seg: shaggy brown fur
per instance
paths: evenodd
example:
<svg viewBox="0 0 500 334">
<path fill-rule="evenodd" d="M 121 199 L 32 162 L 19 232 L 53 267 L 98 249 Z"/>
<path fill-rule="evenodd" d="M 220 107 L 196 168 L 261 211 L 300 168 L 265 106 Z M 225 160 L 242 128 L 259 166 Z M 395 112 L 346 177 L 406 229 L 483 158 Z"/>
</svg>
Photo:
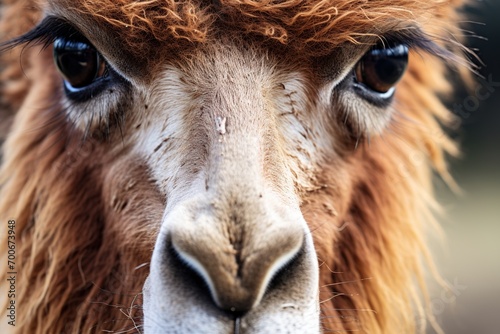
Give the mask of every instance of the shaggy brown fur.
<svg viewBox="0 0 500 334">
<path fill-rule="evenodd" d="M 146 276 L 156 234 L 152 226 L 157 226 L 164 204 L 154 185 L 142 172 L 141 163 L 107 163 L 117 158 L 106 156 L 106 144 L 89 142 L 82 148 L 57 108 L 44 98 L 51 95 L 58 78 L 44 70 L 51 65 L 50 51 L 44 51 L 45 57 L 38 56 L 39 49 L 25 49 L 23 58 L 23 76 L 19 65 L 20 49 L 2 55 L 1 103 L 16 111 L 22 105 L 32 105 L 17 116 L 4 148 L 5 159 L 1 172 L 0 221 L 16 218 L 18 241 L 18 316 L 16 333 L 90 333 L 131 331 L 141 322 L 141 288 Z M 346 333 L 409 333 L 422 326 L 421 317 L 426 313 L 419 294 L 424 290 L 422 261 L 430 260 L 423 235 L 435 226 L 430 209 L 435 208 L 431 183 L 432 167 L 448 179 L 443 152 L 456 154 L 457 150 L 442 131 L 438 121 L 450 122 L 450 114 L 435 95 L 448 90 L 442 63 L 428 54 L 412 55 L 409 69 L 395 98 L 399 114 L 383 136 L 364 143 L 342 161 L 327 161 L 319 178 L 324 186 L 303 198 L 303 211 L 313 234 L 319 259 L 322 320 L 325 332 Z M 107 28 L 111 27 L 136 51 L 167 43 L 172 47 L 177 43 L 208 43 L 222 28 L 258 40 L 301 50 L 310 56 L 324 55 L 342 43 L 365 43 L 364 36 L 376 36 L 390 30 L 418 26 L 445 45 L 457 31 L 457 9 L 462 0 L 443 1 L 387 0 L 258 1 L 246 0 L 195 1 L 65 0 L 77 15 L 90 15 Z M 11 0 L 3 3 L 0 33 L 3 40 L 26 31 L 38 20 L 41 14 L 32 0 Z M 125 185 L 117 176 L 123 168 L 133 175 L 134 185 Z M 126 194 L 121 197 L 112 197 L 117 193 Z M 38 78 L 34 85 L 29 78 Z"/>
<path fill-rule="evenodd" d="M 446 26 L 449 19 L 455 15 L 450 4 L 461 1 L 449 1 L 444 7 L 441 1 L 417 1 L 409 0 L 385 1 L 364 1 L 342 0 L 333 2 L 329 0 L 313 1 L 288 0 L 284 1 L 221 0 L 212 2 L 167 0 L 157 1 L 100 0 L 100 1 L 82 1 L 81 6 L 74 1 L 70 2 L 81 14 L 99 18 L 103 24 L 107 24 L 120 28 L 120 35 L 125 37 L 133 50 L 141 50 L 153 40 L 171 45 L 176 40 L 186 40 L 193 43 L 203 43 L 212 37 L 220 27 L 216 22 L 223 22 L 225 29 L 229 28 L 237 35 L 247 34 L 277 41 L 310 54 L 327 53 L 333 48 L 344 42 L 360 43 L 365 41 L 364 36 L 377 36 L 389 30 L 399 30 L 420 23 L 431 32 L 438 26 L 440 30 L 454 26 Z M 445 23 L 440 20 L 447 17 Z"/>
</svg>

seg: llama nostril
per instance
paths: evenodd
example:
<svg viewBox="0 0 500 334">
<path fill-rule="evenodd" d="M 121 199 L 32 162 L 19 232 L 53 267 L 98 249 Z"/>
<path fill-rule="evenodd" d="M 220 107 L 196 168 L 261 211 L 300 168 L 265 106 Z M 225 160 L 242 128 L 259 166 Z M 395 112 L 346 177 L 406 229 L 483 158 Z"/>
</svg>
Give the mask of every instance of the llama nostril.
<svg viewBox="0 0 500 334">
<path fill-rule="evenodd" d="M 167 249 L 167 254 L 169 266 L 169 271 L 175 272 L 175 277 L 182 281 L 182 282 L 190 291 L 198 296 L 198 298 L 203 298 L 212 303 L 214 302 L 210 294 L 210 290 L 204 278 L 200 275 L 198 271 L 193 268 L 190 264 L 185 261 L 171 244 Z"/>
</svg>

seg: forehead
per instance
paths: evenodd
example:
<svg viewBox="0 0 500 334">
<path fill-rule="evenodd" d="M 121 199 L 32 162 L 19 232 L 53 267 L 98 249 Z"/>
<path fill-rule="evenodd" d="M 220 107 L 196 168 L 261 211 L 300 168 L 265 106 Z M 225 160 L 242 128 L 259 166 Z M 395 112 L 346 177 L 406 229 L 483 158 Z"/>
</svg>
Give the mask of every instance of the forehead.
<svg viewBox="0 0 500 334">
<path fill-rule="evenodd" d="M 173 48 L 184 43 L 204 43 L 221 34 L 231 34 L 262 42 L 280 44 L 309 53 L 326 53 L 331 49 L 345 42 L 362 43 L 369 37 L 377 36 L 393 30 L 400 30 L 412 26 L 418 26 L 424 19 L 427 25 L 437 24 L 445 11 L 450 7 L 450 3 L 439 0 L 416 1 L 402 0 L 384 0 L 370 1 L 348 0 L 298 0 L 276 1 L 232 0 L 139 1 L 131 0 L 48 0 L 50 11 L 67 18 L 87 29 L 94 26 L 107 33 L 114 34 L 133 50 L 144 50 L 164 43 Z"/>
<path fill-rule="evenodd" d="M 160 1 L 106 0 L 46 0 L 48 4 L 47 13 L 65 19 L 82 32 L 116 69 L 133 80 L 150 81 L 158 71 L 158 66 L 171 62 L 177 64 L 178 60 L 186 60 L 208 46 L 237 40 L 253 47 L 259 47 L 276 54 L 283 64 L 291 63 L 308 64 L 313 57 L 315 62 L 325 56 L 342 61 L 338 66 L 363 54 L 367 47 L 394 32 L 405 34 L 411 31 L 418 31 L 418 36 L 435 36 L 442 41 L 450 38 L 446 34 L 455 16 L 454 9 L 462 0 L 443 1 L 439 0 L 377 0 L 370 1 L 348 0 L 287 0 L 283 1 L 225 0 L 164 0 Z"/>
</svg>

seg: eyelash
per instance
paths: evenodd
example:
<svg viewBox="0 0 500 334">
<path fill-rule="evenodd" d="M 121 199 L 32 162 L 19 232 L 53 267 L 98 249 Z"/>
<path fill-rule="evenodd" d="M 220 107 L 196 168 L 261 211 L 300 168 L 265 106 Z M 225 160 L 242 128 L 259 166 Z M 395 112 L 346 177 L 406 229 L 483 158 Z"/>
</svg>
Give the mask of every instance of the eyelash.
<svg viewBox="0 0 500 334">
<path fill-rule="evenodd" d="M 77 41 L 88 42 L 86 38 L 71 25 L 65 21 L 55 17 L 49 16 L 44 19 L 40 24 L 26 34 L 0 45 L 0 53 L 9 50 L 18 46 L 23 46 L 28 47 L 34 45 L 42 45 L 43 50 L 48 47 L 58 38 L 65 38 Z"/>
</svg>

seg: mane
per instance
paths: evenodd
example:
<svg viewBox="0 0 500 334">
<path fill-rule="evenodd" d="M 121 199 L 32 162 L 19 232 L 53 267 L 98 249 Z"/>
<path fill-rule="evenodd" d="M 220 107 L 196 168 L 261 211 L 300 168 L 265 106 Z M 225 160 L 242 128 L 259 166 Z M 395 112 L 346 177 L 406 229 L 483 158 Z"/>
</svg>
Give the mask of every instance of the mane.
<svg viewBox="0 0 500 334">
<path fill-rule="evenodd" d="M 155 235 L 149 224 L 162 218 L 151 216 L 151 207 L 163 201 L 155 192 L 154 182 L 142 175 L 140 162 L 132 166 L 119 165 L 111 174 L 103 150 L 90 139 L 82 145 L 83 134 L 72 129 L 51 101 L 39 99 L 56 79 L 41 72 L 51 61 L 51 56 L 33 57 L 40 49 L 26 49 L 22 55 L 24 75 L 19 66 L 20 48 L 1 56 L 0 62 L 6 67 L 0 74 L 0 100 L 11 113 L 22 105 L 34 105 L 17 114 L 3 149 L 4 159 L 0 173 L 0 220 L 16 219 L 18 275 L 17 302 L 21 310 L 15 328 L 15 333 L 88 333 L 138 331 L 142 315 L 141 290 L 148 273 Z M 411 54 L 410 68 L 401 83 L 395 99 L 399 112 L 384 135 L 360 143 L 353 154 L 341 161 L 327 160 L 318 183 L 325 185 L 309 192 L 301 208 L 312 232 L 320 264 L 320 294 L 323 328 L 325 332 L 348 333 L 355 331 L 374 334 L 425 331 L 425 318 L 435 321 L 428 307 L 424 276 L 425 268 L 435 271 L 425 240 L 426 233 L 439 231 L 433 212 L 440 209 L 434 199 L 431 180 L 435 170 L 451 183 L 445 160 L 445 154 L 458 155 L 458 149 L 441 128 L 455 123 L 455 119 L 435 94 L 450 92 L 451 88 L 445 78 L 446 69 L 441 60 L 424 52 Z M 192 1 L 141 1 L 117 0 L 65 1 L 75 12 L 97 18 L 100 24 L 116 29 L 116 35 L 124 36 L 131 50 L 142 50 L 153 43 L 204 43 L 217 34 L 217 22 L 222 22 L 238 34 L 301 50 L 312 56 L 324 55 L 343 43 L 366 43 L 365 36 L 378 36 L 395 27 L 406 29 L 416 23 L 445 47 L 455 51 L 459 44 L 453 36 L 459 34 L 456 24 L 460 16 L 456 9 L 463 1 L 416 0 L 379 1 L 339 0 L 332 6 L 331 1 L 256 1 L 246 0 Z M 34 0 L 6 1 L 0 28 L 1 39 L 10 38 L 29 30 L 42 15 Z M 140 182 L 135 196 L 126 203 L 113 203 L 107 183 L 123 190 L 127 186 L 111 176 L 124 171 L 136 176 Z M 111 210 L 118 212 L 116 220 L 134 222 L 135 229 L 123 231 L 116 222 L 108 219 Z M 26 9 L 28 14 L 21 25 L 15 18 Z M 29 78 L 47 81 L 47 85 L 33 85 Z M 337 207 L 340 198 L 350 198 L 343 208 Z M 345 175 L 337 175 L 340 166 L 347 171 Z M 349 212 L 344 217 L 337 214 L 342 211 Z"/>
</svg>

